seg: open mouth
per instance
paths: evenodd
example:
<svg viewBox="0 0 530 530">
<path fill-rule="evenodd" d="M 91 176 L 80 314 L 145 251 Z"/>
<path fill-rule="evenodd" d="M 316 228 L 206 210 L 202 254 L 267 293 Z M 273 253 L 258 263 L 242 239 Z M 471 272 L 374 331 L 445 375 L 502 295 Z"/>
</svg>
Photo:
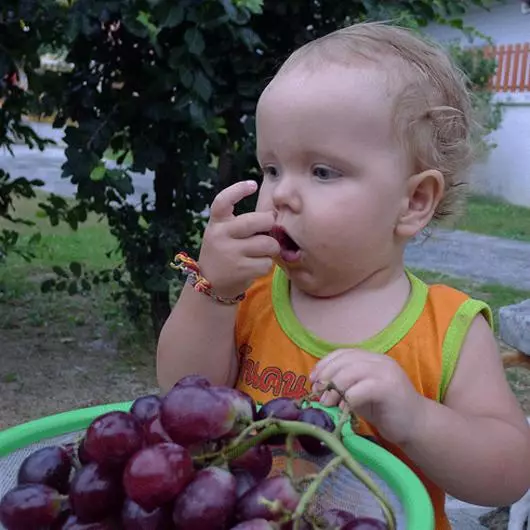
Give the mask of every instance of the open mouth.
<svg viewBox="0 0 530 530">
<path fill-rule="evenodd" d="M 280 245 L 280 258 L 285 262 L 289 263 L 297 261 L 300 257 L 300 247 L 292 238 L 283 227 L 279 226 L 274 226 L 270 233 L 271 237 L 275 238 Z"/>
</svg>

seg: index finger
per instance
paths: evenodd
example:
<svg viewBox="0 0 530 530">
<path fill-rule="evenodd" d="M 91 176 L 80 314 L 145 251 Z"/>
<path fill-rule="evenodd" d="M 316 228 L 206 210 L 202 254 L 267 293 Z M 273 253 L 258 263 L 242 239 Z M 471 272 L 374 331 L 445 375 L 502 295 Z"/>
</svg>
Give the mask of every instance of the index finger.
<svg viewBox="0 0 530 530">
<path fill-rule="evenodd" d="M 249 180 L 251 181 L 242 181 L 234 184 L 224 189 L 217 195 L 212 203 L 210 213 L 210 219 L 217 221 L 223 220 L 233 215 L 234 206 L 240 201 L 246 197 L 252 195 L 257 189 L 257 182 Z"/>
</svg>

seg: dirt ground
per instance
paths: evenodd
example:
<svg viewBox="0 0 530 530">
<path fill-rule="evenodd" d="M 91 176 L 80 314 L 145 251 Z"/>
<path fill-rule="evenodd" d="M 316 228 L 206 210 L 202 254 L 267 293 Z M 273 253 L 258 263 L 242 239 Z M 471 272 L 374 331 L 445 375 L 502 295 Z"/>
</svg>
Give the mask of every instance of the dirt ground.
<svg viewBox="0 0 530 530">
<path fill-rule="evenodd" d="M 140 348 L 134 332 L 127 338 L 127 332 L 122 329 L 108 329 L 105 315 L 91 313 L 91 304 L 89 300 L 73 296 L 68 306 L 35 306 L 32 313 L 27 306 L 32 300 L 24 299 L 0 304 L 1 317 L 0 336 L 0 430 L 30 420 L 56 413 L 89 406 L 129 400 L 143 394 L 158 391 L 155 374 L 155 345 L 150 341 L 148 346 Z"/>
</svg>

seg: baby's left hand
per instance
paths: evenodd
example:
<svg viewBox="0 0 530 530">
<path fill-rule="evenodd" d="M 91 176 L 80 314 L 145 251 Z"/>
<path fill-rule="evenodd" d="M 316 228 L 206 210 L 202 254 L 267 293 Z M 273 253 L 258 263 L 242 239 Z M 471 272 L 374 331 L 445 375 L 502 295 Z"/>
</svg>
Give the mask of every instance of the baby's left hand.
<svg viewBox="0 0 530 530">
<path fill-rule="evenodd" d="M 399 445 L 405 443 L 413 437 L 414 431 L 421 422 L 421 416 L 425 398 L 418 393 L 401 367 L 395 360 L 383 354 L 373 353 L 361 350 L 345 349 L 335 351 L 317 363 L 311 375 L 314 391 L 325 389 L 326 383 L 333 382 L 338 389 L 344 393 L 345 399 L 351 410 L 376 427 L 384 438 Z M 335 390 L 322 395 L 321 403 L 326 406 L 335 406 L 340 404 L 341 399 Z"/>
</svg>

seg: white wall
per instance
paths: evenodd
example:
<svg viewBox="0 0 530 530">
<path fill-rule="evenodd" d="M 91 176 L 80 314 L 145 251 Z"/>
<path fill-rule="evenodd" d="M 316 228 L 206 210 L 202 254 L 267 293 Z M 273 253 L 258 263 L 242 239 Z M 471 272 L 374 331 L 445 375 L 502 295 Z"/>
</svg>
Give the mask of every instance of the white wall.
<svg viewBox="0 0 530 530">
<path fill-rule="evenodd" d="M 492 195 L 512 203 L 530 207 L 530 93 L 498 93 L 497 100 L 503 104 L 503 120 L 498 130 L 492 133 L 490 139 L 498 145 L 490 152 L 487 159 L 475 165 L 472 172 L 471 186 L 474 191 Z M 522 15 L 520 0 L 505 0 L 504 3 L 494 2 L 489 11 L 479 8 L 472 8 L 464 18 L 465 24 L 473 27 L 491 38 L 496 45 L 530 42 L 530 15 Z M 484 42 L 479 39 L 471 43 L 463 36 L 462 31 L 440 25 L 429 25 L 425 32 L 439 42 L 459 41 L 464 45 L 478 46 Z"/>
<path fill-rule="evenodd" d="M 499 94 L 498 99 L 504 102 L 503 109 L 503 119 L 500 128 L 493 132 L 489 138 L 498 145 L 488 154 L 487 159 L 477 164 L 473 169 L 471 182 L 473 190 L 498 197 L 514 204 L 530 207 L 530 93 L 523 94 Z"/>
<path fill-rule="evenodd" d="M 487 11 L 482 8 L 474 7 L 463 18 L 466 25 L 471 26 L 493 39 L 494 45 L 530 42 L 530 14 L 526 15 L 521 14 L 520 0 L 506 0 L 502 3 L 495 0 Z M 433 24 L 427 27 L 425 31 L 435 39 L 439 41 L 461 40 L 463 44 L 467 43 L 460 30 L 454 29 L 446 26 Z M 478 40 L 472 44 L 477 45 L 482 41 Z"/>
</svg>

